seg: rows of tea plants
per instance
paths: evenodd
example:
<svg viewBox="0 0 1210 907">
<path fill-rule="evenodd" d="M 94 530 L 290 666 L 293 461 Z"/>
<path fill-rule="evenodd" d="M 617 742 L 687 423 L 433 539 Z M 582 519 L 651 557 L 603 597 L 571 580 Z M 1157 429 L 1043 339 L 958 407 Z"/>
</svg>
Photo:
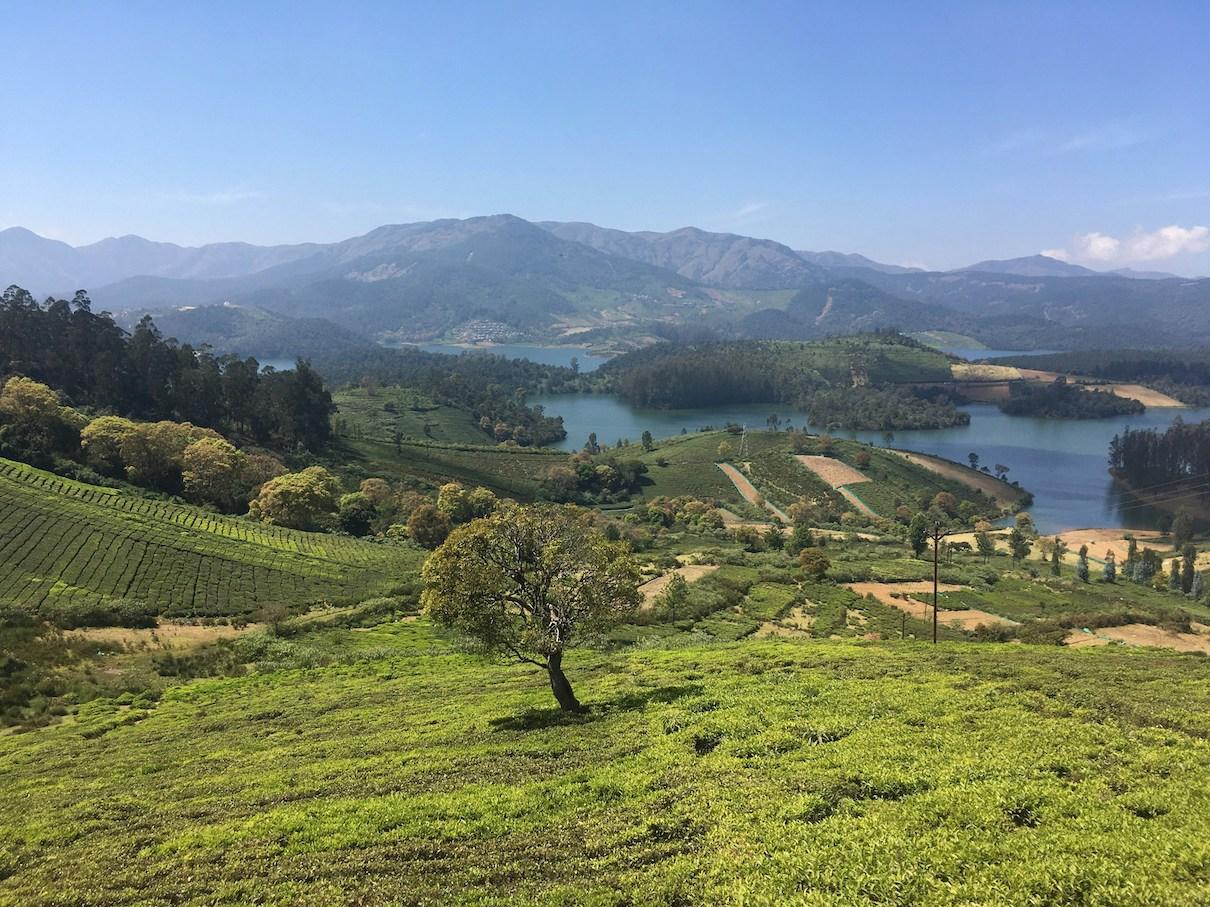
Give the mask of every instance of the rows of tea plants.
<svg viewBox="0 0 1210 907">
<path fill-rule="evenodd" d="M 343 600 L 388 588 L 406 573 L 414 571 L 419 555 L 405 548 L 367 543 L 349 538 L 300 532 L 224 516 L 161 500 L 151 500 L 65 479 L 12 461 L 0 460 L 0 600 L 34 610 L 51 600 L 60 604 L 106 597 L 138 599 L 169 615 L 215 615 L 247 613 L 268 605 L 293 606 L 325 600 Z"/>
</svg>

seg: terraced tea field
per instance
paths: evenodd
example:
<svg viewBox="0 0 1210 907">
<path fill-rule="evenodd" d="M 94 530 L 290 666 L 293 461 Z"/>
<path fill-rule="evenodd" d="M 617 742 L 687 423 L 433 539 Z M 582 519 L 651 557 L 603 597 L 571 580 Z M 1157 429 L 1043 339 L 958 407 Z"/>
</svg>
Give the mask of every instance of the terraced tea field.
<svg viewBox="0 0 1210 907">
<path fill-rule="evenodd" d="M 186 616 L 245 614 L 270 604 L 297 605 L 322 601 L 353 599 L 390 588 L 418 565 L 419 555 L 414 551 L 341 537 L 288 530 L 73 481 L 0 458 L 0 600 L 34 610 L 53 598 L 65 602 L 118 596 L 145 601 L 165 614 Z"/>
</svg>

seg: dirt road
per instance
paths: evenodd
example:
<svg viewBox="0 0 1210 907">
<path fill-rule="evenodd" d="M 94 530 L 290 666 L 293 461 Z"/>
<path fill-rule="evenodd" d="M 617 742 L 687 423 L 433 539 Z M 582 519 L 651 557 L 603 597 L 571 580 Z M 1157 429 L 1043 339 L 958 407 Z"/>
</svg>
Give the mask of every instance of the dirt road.
<svg viewBox="0 0 1210 907">
<path fill-rule="evenodd" d="M 741 471 L 731 464 L 719 463 L 718 467 L 727 475 L 743 498 L 751 503 L 763 506 L 785 524 L 791 523 L 790 516 L 763 497 Z"/>
</svg>

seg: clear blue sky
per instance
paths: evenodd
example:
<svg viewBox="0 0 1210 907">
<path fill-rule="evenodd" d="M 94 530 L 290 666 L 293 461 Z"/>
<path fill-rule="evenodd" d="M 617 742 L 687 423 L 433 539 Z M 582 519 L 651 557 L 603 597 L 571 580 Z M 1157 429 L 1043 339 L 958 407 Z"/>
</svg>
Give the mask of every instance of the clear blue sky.
<svg viewBox="0 0 1210 907">
<path fill-rule="evenodd" d="M 1210 3 L 1015 3 L 684 3 L 200 4 L 195 3 L 8 4 L 4 10 L 5 72 L 0 84 L 0 226 L 19 225 L 75 243 L 126 233 L 189 244 L 232 239 L 266 243 L 344 238 L 380 224 L 508 211 L 530 219 L 584 220 L 625 229 L 670 229 L 689 224 L 774 238 L 800 248 L 857 251 L 885 260 L 945 267 L 1051 249 L 1091 264 L 1210 274 Z"/>
</svg>

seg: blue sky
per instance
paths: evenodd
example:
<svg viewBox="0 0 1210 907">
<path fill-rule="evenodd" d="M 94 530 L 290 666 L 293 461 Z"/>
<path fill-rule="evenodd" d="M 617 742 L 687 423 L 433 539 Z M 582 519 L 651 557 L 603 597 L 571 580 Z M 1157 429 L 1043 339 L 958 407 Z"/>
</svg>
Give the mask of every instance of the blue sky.
<svg viewBox="0 0 1210 907">
<path fill-rule="evenodd" d="M 0 226 L 19 225 L 75 243 L 128 233 L 188 244 L 235 239 L 264 243 L 339 239 L 385 223 L 507 211 L 531 219 L 586 220 L 623 229 L 671 229 L 689 224 L 774 238 L 798 248 L 858 251 L 886 261 L 941 267 L 1050 250 L 1098 268 L 1123 266 L 1210 274 L 1210 4 L 614 3 L 254 4 L 100 3 L 7 4 L 0 113 L 7 128 L 0 154 Z"/>
</svg>

